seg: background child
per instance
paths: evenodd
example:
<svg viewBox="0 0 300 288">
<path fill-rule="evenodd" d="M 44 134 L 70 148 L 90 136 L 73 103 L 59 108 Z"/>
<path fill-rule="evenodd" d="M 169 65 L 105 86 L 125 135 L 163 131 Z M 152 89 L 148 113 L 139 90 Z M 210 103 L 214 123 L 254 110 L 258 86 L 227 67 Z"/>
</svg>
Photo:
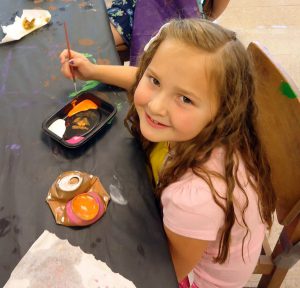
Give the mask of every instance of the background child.
<svg viewBox="0 0 300 288">
<path fill-rule="evenodd" d="M 156 192 L 162 203 L 163 221 L 176 274 L 181 286 L 189 285 L 186 277 L 190 271 L 194 271 L 194 282 L 191 287 L 242 287 L 247 281 L 256 265 L 261 249 L 266 227 L 270 228 L 275 207 L 275 197 L 270 180 L 269 166 L 254 127 L 256 116 L 256 109 L 253 97 L 255 90 L 252 68 L 245 49 L 234 33 L 206 20 L 174 20 L 164 27 L 151 43 L 141 58 L 139 68 L 122 66 L 104 66 L 92 64 L 81 54 L 72 51 L 72 58 L 68 63 L 66 50 L 61 55 L 62 71 L 65 76 L 71 78 L 69 63 L 75 68 L 76 76 L 82 79 L 93 79 L 119 86 L 128 90 L 131 107 L 126 119 L 126 124 L 132 134 L 140 140 L 149 158 L 156 186 Z"/>
<path fill-rule="evenodd" d="M 130 65 L 136 65 L 138 60 L 138 56 L 145 45 L 153 35 L 165 23 L 171 19 L 176 18 L 180 18 L 181 19 L 195 17 L 214 19 L 220 15 L 228 4 L 229 0 L 208 0 L 204 1 L 198 0 L 116 0 L 112 0 L 111 8 L 106 9 L 111 23 L 111 28 L 115 42 L 118 51 L 123 51 L 130 47 Z"/>
</svg>

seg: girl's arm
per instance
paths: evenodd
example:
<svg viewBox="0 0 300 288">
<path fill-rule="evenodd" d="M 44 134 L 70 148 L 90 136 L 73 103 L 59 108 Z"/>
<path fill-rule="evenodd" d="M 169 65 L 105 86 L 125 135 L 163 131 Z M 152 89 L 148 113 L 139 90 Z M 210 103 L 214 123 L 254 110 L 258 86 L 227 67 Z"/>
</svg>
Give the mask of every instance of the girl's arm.
<svg viewBox="0 0 300 288">
<path fill-rule="evenodd" d="M 98 65 L 94 64 L 94 70 L 92 78 L 92 80 L 97 80 L 104 83 L 111 85 L 117 86 L 124 89 L 129 90 L 133 85 L 135 81 L 136 77 L 137 67 L 129 66 L 104 65 Z"/>
<path fill-rule="evenodd" d="M 195 267 L 202 257 L 203 253 L 206 249 L 209 243 L 209 241 L 194 239 L 179 235 L 175 233 L 170 230 L 165 226 L 164 227 L 165 231 L 168 239 L 170 251 L 178 281 L 181 282 L 192 270 Z"/>
<path fill-rule="evenodd" d="M 135 81 L 137 71 L 137 67 L 127 66 L 103 65 L 99 65 L 91 63 L 85 56 L 80 53 L 71 50 L 72 59 L 68 59 L 68 51 L 64 50 L 60 55 L 61 67 L 61 71 L 66 78 L 72 79 L 72 73 L 71 75 L 70 65 L 72 66 L 76 78 L 83 80 L 95 80 L 111 85 L 117 86 L 124 89 L 128 90 L 131 88 Z"/>
</svg>

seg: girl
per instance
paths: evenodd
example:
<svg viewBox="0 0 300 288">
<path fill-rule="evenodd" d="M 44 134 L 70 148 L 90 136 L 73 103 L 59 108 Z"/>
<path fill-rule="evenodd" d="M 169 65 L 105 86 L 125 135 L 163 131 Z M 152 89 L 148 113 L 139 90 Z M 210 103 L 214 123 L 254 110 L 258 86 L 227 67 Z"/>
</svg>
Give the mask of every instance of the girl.
<svg viewBox="0 0 300 288">
<path fill-rule="evenodd" d="M 164 26 L 158 34 L 149 44 L 141 59 L 139 68 L 119 66 L 101 66 L 90 63 L 85 57 L 78 53 L 72 51 L 72 59 L 66 62 L 67 50 L 61 53 L 62 71 L 66 77 L 71 78 L 69 64 L 75 68 L 76 76 L 82 80 L 93 79 L 119 86 L 129 91 L 129 99 L 131 106 L 125 122 L 132 134 L 140 140 L 149 158 L 156 186 L 156 193 L 161 201 L 164 225 L 176 274 L 181 287 L 189 287 L 187 276 L 193 269 L 194 281 L 191 287 L 242 287 L 247 281 L 256 265 L 261 249 L 266 227 L 270 229 L 272 222 L 272 213 L 275 208 L 275 195 L 271 184 L 269 166 L 255 130 L 256 110 L 254 100 L 254 82 L 252 69 L 246 51 L 234 33 L 206 20 L 189 19 L 191 20 L 175 20 Z"/>
</svg>

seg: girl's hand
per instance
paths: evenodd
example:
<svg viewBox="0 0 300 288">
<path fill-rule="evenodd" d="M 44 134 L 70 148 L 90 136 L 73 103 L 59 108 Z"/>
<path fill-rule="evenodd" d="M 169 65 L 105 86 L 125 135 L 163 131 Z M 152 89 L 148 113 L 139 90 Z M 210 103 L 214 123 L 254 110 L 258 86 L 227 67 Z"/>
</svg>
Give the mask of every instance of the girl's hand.
<svg viewBox="0 0 300 288">
<path fill-rule="evenodd" d="M 61 71 L 63 75 L 67 78 L 72 79 L 71 69 L 70 68 L 70 64 L 73 68 L 75 78 L 77 78 L 81 80 L 94 80 L 93 77 L 95 68 L 95 64 L 91 63 L 87 58 L 80 53 L 71 50 L 71 54 L 72 58 L 70 60 L 68 56 L 68 51 L 66 48 L 59 56 L 61 64 Z"/>
</svg>

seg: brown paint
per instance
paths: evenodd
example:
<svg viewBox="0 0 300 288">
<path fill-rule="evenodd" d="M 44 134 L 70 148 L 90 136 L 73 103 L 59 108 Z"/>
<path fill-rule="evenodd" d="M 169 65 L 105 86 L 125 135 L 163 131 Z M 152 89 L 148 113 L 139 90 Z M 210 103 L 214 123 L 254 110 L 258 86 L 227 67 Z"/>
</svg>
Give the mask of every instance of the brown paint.
<svg viewBox="0 0 300 288">
<path fill-rule="evenodd" d="M 49 6 L 48 9 L 50 11 L 56 11 L 58 8 L 55 6 Z"/>
<path fill-rule="evenodd" d="M 109 65 L 110 64 L 110 60 L 108 59 L 106 59 L 98 58 L 96 62 L 97 62 L 97 64 L 105 65 Z"/>
<path fill-rule="evenodd" d="M 85 8 L 86 4 L 85 2 L 82 2 L 78 4 L 80 8 Z"/>
<path fill-rule="evenodd" d="M 86 46 L 91 46 L 95 44 L 95 41 L 91 39 L 87 38 L 83 38 L 78 40 L 79 45 Z"/>
<path fill-rule="evenodd" d="M 55 75 L 51 75 L 51 81 L 53 81 L 57 80 L 57 76 Z"/>
<path fill-rule="evenodd" d="M 34 0 L 34 4 L 39 4 L 43 2 L 43 0 Z"/>
<path fill-rule="evenodd" d="M 44 82 L 44 86 L 45 88 L 49 87 L 50 83 L 50 81 L 49 80 L 45 80 Z"/>
</svg>

